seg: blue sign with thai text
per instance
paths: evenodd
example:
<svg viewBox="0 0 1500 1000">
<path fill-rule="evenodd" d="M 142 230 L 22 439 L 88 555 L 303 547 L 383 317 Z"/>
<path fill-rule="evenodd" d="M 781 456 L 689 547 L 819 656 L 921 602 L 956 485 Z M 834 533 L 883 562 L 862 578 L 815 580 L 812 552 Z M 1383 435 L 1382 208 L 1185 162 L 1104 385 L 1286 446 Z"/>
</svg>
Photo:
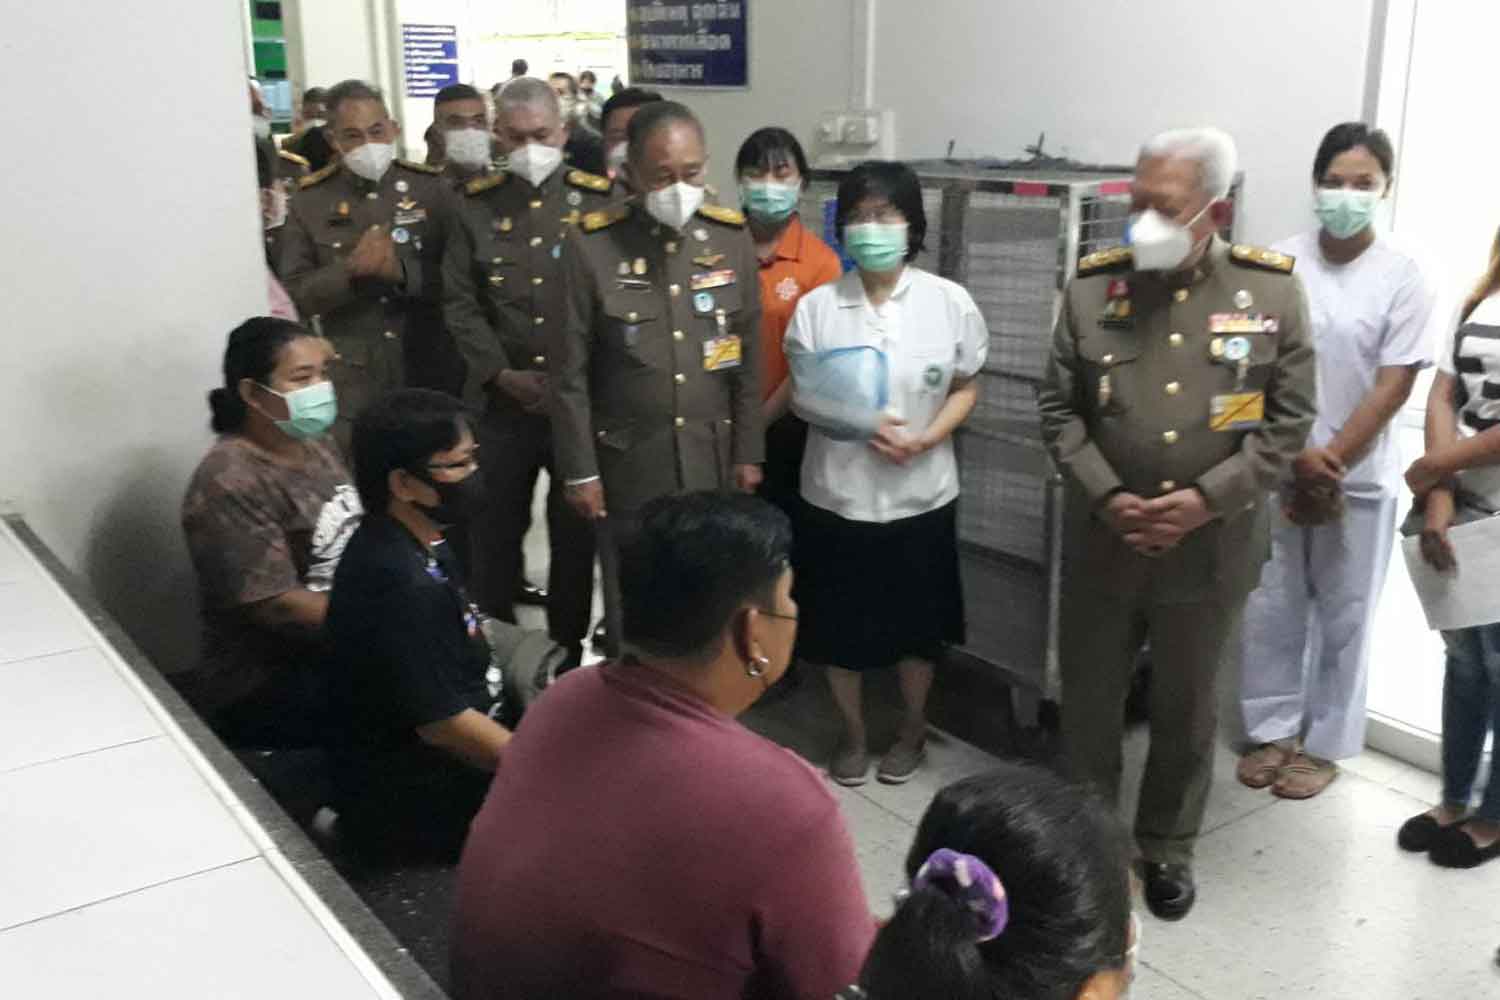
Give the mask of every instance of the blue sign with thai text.
<svg viewBox="0 0 1500 1000">
<path fill-rule="evenodd" d="M 676 2 L 669 0 L 627 0 L 627 37 L 630 65 L 630 83 L 640 86 L 748 87 L 747 0 L 728 2 Z"/>
<path fill-rule="evenodd" d="M 432 97 L 445 87 L 459 82 L 458 39 L 456 25 L 402 24 L 402 33 L 405 88 L 408 97 Z"/>
</svg>

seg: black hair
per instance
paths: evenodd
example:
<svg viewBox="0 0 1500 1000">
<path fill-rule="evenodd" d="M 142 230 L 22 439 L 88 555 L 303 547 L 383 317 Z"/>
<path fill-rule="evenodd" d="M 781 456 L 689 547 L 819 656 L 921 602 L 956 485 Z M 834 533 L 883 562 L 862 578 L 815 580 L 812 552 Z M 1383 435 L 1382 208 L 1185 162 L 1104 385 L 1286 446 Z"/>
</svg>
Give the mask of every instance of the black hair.
<svg viewBox="0 0 1500 1000">
<path fill-rule="evenodd" d="M 529 63 L 524 59 L 514 59 L 511 65 L 511 71 L 513 76 L 525 76 L 529 71 Z"/>
<path fill-rule="evenodd" d="M 664 101 L 663 96 L 657 91 L 636 87 L 628 87 L 615 92 L 605 102 L 601 111 L 601 128 L 607 130 L 608 117 L 615 111 L 638 107 L 648 104 Z"/>
<path fill-rule="evenodd" d="M 891 161 L 867 161 L 858 165 L 845 176 L 838 186 L 836 224 L 841 239 L 859 204 L 867 198 L 879 198 L 889 201 L 905 218 L 908 225 L 908 249 L 905 260 L 910 263 L 924 248 L 927 223 L 921 185 L 916 173 L 907 165 Z"/>
<path fill-rule="evenodd" d="M 548 81 L 561 78 L 566 80 L 569 86 L 570 94 L 576 97 L 579 89 L 577 79 L 571 74 L 564 71 L 556 71 L 548 75 Z"/>
<path fill-rule="evenodd" d="M 702 124 L 693 112 L 685 105 L 674 101 L 662 100 L 644 105 L 636 116 L 632 118 L 627 129 L 628 143 L 628 159 L 633 162 L 638 160 L 649 138 L 659 129 L 675 123 L 685 123 L 691 125 L 702 139 L 706 137 Z"/>
<path fill-rule="evenodd" d="M 871 1000 L 985 1000 L 1004 996 L 1035 1000 L 1073 1000 L 1093 974 L 1123 967 L 1129 945 L 1131 840 L 1113 812 L 1095 795 L 1036 765 L 1009 763 L 942 788 L 923 816 L 905 866 L 911 878 L 934 851 L 943 847 L 980 858 L 1005 886 L 1009 918 L 999 937 L 979 943 L 973 916 L 943 890 L 931 887 L 914 890 L 876 937 L 860 979 Z"/>
<path fill-rule="evenodd" d="M 315 86 L 307 89 L 302 96 L 302 102 L 304 105 L 308 103 L 324 103 L 326 109 L 327 89 Z"/>
<path fill-rule="evenodd" d="M 597 75 L 592 70 L 584 69 L 578 76 L 578 80 L 581 84 L 585 77 L 597 84 L 598 80 Z"/>
<path fill-rule="evenodd" d="M 736 157 L 735 168 L 736 177 L 748 169 L 764 170 L 768 172 L 785 163 L 791 163 L 795 165 L 805 185 L 810 171 L 804 150 L 795 136 L 784 128 L 776 127 L 764 127 L 752 133 L 741 146 Z"/>
<path fill-rule="evenodd" d="M 1384 130 L 1371 127 L 1362 122 L 1353 121 L 1335 125 L 1324 136 L 1315 155 L 1312 174 L 1314 185 L 1320 184 L 1326 171 L 1337 156 L 1354 148 L 1363 146 L 1375 157 L 1387 179 L 1387 185 L 1394 176 L 1395 152 L 1392 142 Z"/>
<path fill-rule="evenodd" d="M 447 85 L 434 96 L 434 109 L 444 104 L 464 100 L 483 100 L 482 96 L 478 90 L 470 84 L 462 83 Z"/>
<path fill-rule="evenodd" d="M 385 108 L 385 100 L 381 90 L 361 80 L 349 78 L 328 89 L 325 104 L 325 111 L 331 124 L 336 119 L 340 106 L 346 102 L 370 100 L 379 101 Z"/>
<path fill-rule="evenodd" d="M 737 610 L 749 601 L 769 605 L 777 582 L 788 567 L 792 540 L 790 522 L 784 514 L 764 501 L 748 495 L 699 492 L 657 498 L 643 507 L 640 532 L 622 553 L 620 577 L 624 641 L 648 655 L 678 658 L 707 656 Z"/>
<path fill-rule="evenodd" d="M 463 404 L 456 398 L 435 390 L 411 388 L 394 391 L 378 398 L 356 417 L 353 428 L 351 449 L 356 487 L 365 511 L 384 514 L 390 502 L 389 475 L 396 469 L 425 475 L 424 465 L 436 454 L 456 447 L 465 424 Z"/>
<path fill-rule="evenodd" d="M 221 434 L 237 432 L 244 426 L 248 408 L 239 393 L 239 383 L 245 378 L 262 385 L 268 384 L 285 346 L 301 337 L 317 337 L 315 333 L 293 321 L 271 316 L 251 317 L 230 332 L 223 360 L 223 384 L 208 393 L 212 431 Z"/>
</svg>

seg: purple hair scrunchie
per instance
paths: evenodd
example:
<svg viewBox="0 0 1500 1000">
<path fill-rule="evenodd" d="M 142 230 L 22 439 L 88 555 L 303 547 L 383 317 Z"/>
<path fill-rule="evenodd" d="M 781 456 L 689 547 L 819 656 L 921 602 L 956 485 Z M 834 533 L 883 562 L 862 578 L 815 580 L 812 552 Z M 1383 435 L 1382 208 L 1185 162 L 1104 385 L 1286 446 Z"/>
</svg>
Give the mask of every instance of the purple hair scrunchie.
<svg viewBox="0 0 1500 1000">
<path fill-rule="evenodd" d="M 978 926 L 978 941 L 985 942 L 997 938 L 1008 924 L 1009 908 L 1004 887 L 997 875 L 980 858 L 945 848 L 939 848 L 931 854 L 912 879 L 912 891 L 930 887 L 948 895 L 974 916 Z"/>
</svg>

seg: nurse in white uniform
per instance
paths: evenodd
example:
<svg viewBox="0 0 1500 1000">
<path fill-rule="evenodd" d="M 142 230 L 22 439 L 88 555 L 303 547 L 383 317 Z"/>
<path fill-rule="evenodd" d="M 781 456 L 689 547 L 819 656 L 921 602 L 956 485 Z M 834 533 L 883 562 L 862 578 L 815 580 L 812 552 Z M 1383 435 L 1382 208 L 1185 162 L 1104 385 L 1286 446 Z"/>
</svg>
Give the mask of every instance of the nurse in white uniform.
<svg viewBox="0 0 1500 1000">
<path fill-rule="evenodd" d="M 1369 638 L 1396 531 L 1396 506 L 1403 467 L 1392 422 L 1433 353 L 1428 334 L 1433 294 L 1418 264 L 1377 232 L 1372 220 L 1393 178 L 1394 150 L 1385 133 L 1353 121 L 1330 129 L 1317 151 L 1312 174 L 1319 228 L 1278 243 L 1275 248 L 1296 258 L 1295 272 L 1306 288 L 1317 355 L 1319 414 L 1307 447 L 1295 462 L 1294 477 L 1275 506 L 1272 556 L 1247 607 L 1243 642 L 1241 708 L 1251 747 L 1240 760 L 1236 775 L 1243 784 L 1295 800 L 1314 797 L 1338 775 L 1337 761 L 1360 753 L 1364 742 Z M 1253 313 L 1254 303 L 1235 303 Z"/>
</svg>

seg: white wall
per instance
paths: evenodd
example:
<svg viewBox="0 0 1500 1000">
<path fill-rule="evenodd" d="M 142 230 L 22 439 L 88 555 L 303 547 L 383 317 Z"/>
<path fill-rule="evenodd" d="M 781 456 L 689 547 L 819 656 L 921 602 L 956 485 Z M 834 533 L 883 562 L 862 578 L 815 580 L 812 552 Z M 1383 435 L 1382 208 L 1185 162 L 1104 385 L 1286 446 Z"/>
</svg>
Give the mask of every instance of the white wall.
<svg viewBox="0 0 1500 1000">
<path fill-rule="evenodd" d="M 942 156 L 953 139 L 957 157 L 1016 157 L 1045 130 L 1048 151 L 1092 162 L 1130 163 L 1140 142 L 1154 131 L 1185 124 L 1216 124 L 1237 136 L 1248 178 L 1241 232 L 1248 240 L 1269 241 L 1309 225 L 1309 174 L 1313 152 L 1324 131 L 1335 122 L 1362 116 L 1373 0 L 1263 0 L 1251 4 L 1222 0 L 1049 0 L 1043 3 L 1014 0 L 869 0 L 873 9 L 873 104 L 895 110 L 895 154 L 902 158 Z M 701 111 L 710 129 L 716 184 L 726 185 L 737 144 L 756 126 L 775 123 L 790 127 L 811 148 L 819 112 L 841 106 L 863 68 L 856 59 L 864 41 L 850 38 L 851 20 L 866 0 L 759 0 L 751 9 L 751 87 L 747 92 L 705 92 L 670 87 L 670 93 Z"/>
<path fill-rule="evenodd" d="M 283 0 L 283 23 L 288 45 L 288 71 L 298 101 L 302 91 L 311 86 L 327 87 L 346 79 L 373 81 L 378 74 L 372 37 L 371 6 L 367 0 Z"/>
<path fill-rule="evenodd" d="M 225 334 L 239 320 L 266 307 L 238 0 L 148 4 L 9 4 L 0 49 L 0 127 L 11 149 L 29 151 L 0 159 L 0 190 L 5 191 L 5 238 L 0 243 L 5 354 L 0 367 L 0 504 L 18 509 L 67 565 L 89 578 L 107 606 L 163 668 L 179 667 L 193 650 L 196 630 L 193 582 L 178 524 L 179 504 L 188 476 L 210 440 L 205 394 L 218 380 Z M 118 99 L 100 89 L 102 80 L 124 89 Z M 170 58 L 141 58 L 147 49 L 173 53 Z"/>
</svg>

